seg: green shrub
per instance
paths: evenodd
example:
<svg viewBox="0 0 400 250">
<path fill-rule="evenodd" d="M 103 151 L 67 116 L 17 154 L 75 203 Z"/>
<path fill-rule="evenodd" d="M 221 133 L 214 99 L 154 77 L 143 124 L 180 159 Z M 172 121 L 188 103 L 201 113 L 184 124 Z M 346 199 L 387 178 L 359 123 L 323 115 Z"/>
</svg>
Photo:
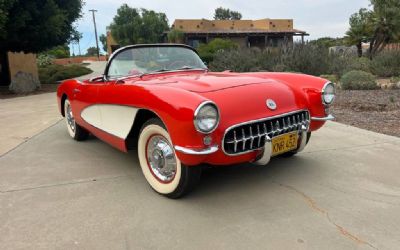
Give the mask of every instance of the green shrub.
<svg viewBox="0 0 400 250">
<path fill-rule="evenodd" d="M 363 71 L 371 73 L 371 60 L 366 57 L 350 57 L 349 64 L 347 70 L 348 70 L 347 72 L 355 70 Z"/>
<path fill-rule="evenodd" d="M 391 50 L 393 51 L 384 51 L 380 53 L 375 57 L 373 59 L 371 63 L 371 69 L 372 73 L 376 75 L 381 77 L 385 77 L 400 76 L 400 51 L 395 51 Z"/>
<path fill-rule="evenodd" d="M 214 59 L 209 65 L 209 68 L 213 71 L 218 71 L 231 70 L 237 72 L 252 72 L 261 70 L 259 56 L 261 52 L 259 48 L 252 48 L 250 49 L 241 49 L 225 51 L 220 51 L 215 54 Z"/>
<path fill-rule="evenodd" d="M 338 77 L 335 75 L 321 75 L 320 77 L 328 80 L 333 83 L 337 83 L 338 81 Z"/>
<path fill-rule="evenodd" d="M 84 75 L 89 74 L 93 71 L 81 65 L 75 64 L 71 65 L 64 66 L 60 65 L 48 65 L 43 67 L 39 67 L 39 78 L 41 83 L 44 84 L 54 84 L 62 80 L 73 78 Z"/>
<path fill-rule="evenodd" d="M 358 70 L 354 70 L 347 73 L 342 76 L 341 81 L 341 88 L 345 90 L 367 90 L 378 89 L 379 87 L 376 81 L 376 80 L 375 76 L 370 73 Z"/>
<path fill-rule="evenodd" d="M 201 44 L 197 49 L 199 55 L 202 59 L 204 62 L 209 63 L 214 59 L 214 55 L 218 52 L 225 51 L 229 51 L 229 50 L 238 48 L 238 45 L 234 42 L 228 39 L 225 39 L 217 38 L 206 44 Z"/>
<path fill-rule="evenodd" d="M 173 29 L 168 33 L 167 38 L 169 43 L 183 43 L 184 41 L 184 32 L 180 30 L 176 29 Z"/>
<path fill-rule="evenodd" d="M 330 73 L 326 71 L 329 67 L 329 55 L 328 51 L 325 47 L 308 44 L 295 44 L 294 46 L 282 47 L 281 50 L 281 63 L 287 66 L 289 71 L 300 72 L 317 76 L 323 74 Z"/>
<path fill-rule="evenodd" d="M 50 56 L 46 54 L 39 54 L 37 57 L 37 65 L 40 67 L 42 67 L 50 65 L 53 63 L 53 57 Z"/>
</svg>

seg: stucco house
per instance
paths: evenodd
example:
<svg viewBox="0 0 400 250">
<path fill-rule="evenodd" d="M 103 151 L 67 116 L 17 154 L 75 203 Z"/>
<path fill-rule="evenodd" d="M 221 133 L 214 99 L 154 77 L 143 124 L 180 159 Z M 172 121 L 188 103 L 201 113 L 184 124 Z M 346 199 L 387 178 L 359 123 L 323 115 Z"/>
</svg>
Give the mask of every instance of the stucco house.
<svg viewBox="0 0 400 250">
<path fill-rule="evenodd" d="M 196 19 L 176 19 L 172 25 L 172 29 L 176 29 L 184 33 L 184 43 L 194 47 L 196 47 L 201 43 L 207 43 L 215 38 L 222 38 L 231 39 L 243 47 L 276 47 L 283 43 L 292 42 L 296 36 L 301 38 L 304 42 L 304 37 L 310 35 L 306 32 L 301 30 L 294 29 L 294 23 L 293 19 L 274 19 L 264 18 L 266 19 L 252 20 L 218 20 Z"/>
</svg>

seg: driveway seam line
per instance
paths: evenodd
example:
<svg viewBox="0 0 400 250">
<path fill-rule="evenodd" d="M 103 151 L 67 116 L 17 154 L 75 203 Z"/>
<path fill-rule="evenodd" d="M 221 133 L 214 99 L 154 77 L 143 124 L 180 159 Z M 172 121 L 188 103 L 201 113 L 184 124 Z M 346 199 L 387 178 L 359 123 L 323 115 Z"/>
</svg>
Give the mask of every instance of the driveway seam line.
<svg viewBox="0 0 400 250">
<path fill-rule="evenodd" d="M 130 176 L 128 175 L 121 175 L 117 176 L 108 177 L 100 178 L 95 178 L 78 181 L 76 181 L 61 183 L 47 185 L 43 185 L 34 187 L 23 188 L 19 189 L 14 189 L 2 191 L 0 191 L 0 193 L 4 194 L 9 193 L 24 191 L 28 191 L 32 190 L 48 188 L 55 187 L 71 185 L 78 184 L 88 183 L 92 182 L 103 181 L 121 178 Z"/>
<path fill-rule="evenodd" d="M 0 159 L 10 153 L 18 148 L 27 142 L 36 137 L 40 135 L 49 129 L 53 127 L 62 121 L 64 120 L 62 119 L 61 119 L 52 124 L 48 127 L 34 135 L 23 141 L 21 143 L 14 147 L 10 149 L 1 155 L 0 154 Z"/>
</svg>

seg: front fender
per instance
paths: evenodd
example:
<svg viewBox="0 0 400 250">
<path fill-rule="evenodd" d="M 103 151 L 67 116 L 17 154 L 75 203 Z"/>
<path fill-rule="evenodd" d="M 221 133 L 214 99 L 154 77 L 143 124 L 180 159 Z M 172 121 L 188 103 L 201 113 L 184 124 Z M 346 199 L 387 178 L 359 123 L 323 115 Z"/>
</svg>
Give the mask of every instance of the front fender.
<svg viewBox="0 0 400 250">
<path fill-rule="evenodd" d="M 303 93 L 308 102 L 308 108 L 312 117 L 325 117 L 327 116 L 324 105 L 321 98 L 322 90 L 325 84 L 330 81 L 322 78 L 304 74 L 287 73 L 267 72 L 261 73 L 249 73 L 259 77 L 267 79 L 275 79 L 288 86 Z M 324 125 L 326 121 L 315 121 L 315 120 L 311 122 L 310 129 L 311 131 L 315 131 Z"/>
</svg>

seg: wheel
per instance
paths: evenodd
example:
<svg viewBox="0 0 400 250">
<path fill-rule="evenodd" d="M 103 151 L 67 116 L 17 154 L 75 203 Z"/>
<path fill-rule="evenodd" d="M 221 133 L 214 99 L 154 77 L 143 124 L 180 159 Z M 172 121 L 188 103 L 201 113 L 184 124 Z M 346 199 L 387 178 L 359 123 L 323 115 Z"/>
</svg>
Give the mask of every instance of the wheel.
<svg viewBox="0 0 400 250">
<path fill-rule="evenodd" d="M 297 154 L 299 152 L 295 151 L 291 151 L 284 153 L 279 156 L 284 157 L 286 158 L 291 157 Z M 309 141 L 311 136 L 311 132 L 307 132 L 307 134 L 306 145 L 307 145 Z"/>
<path fill-rule="evenodd" d="M 158 193 L 171 198 L 179 198 L 193 189 L 196 185 L 200 178 L 201 172 L 200 166 L 195 166 L 189 167 L 182 164 L 176 155 L 169 135 L 164 125 L 160 119 L 151 119 L 142 126 L 138 141 L 138 156 L 142 171 L 149 185 Z"/>
<path fill-rule="evenodd" d="M 64 109 L 65 119 L 68 131 L 70 136 L 74 139 L 78 141 L 81 141 L 87 139 L 89 134 L 86 130 L 76 123 L 72 112 L 71 105 L 68 99 L 66 99 L 64 103 Z"/>
</svg>

